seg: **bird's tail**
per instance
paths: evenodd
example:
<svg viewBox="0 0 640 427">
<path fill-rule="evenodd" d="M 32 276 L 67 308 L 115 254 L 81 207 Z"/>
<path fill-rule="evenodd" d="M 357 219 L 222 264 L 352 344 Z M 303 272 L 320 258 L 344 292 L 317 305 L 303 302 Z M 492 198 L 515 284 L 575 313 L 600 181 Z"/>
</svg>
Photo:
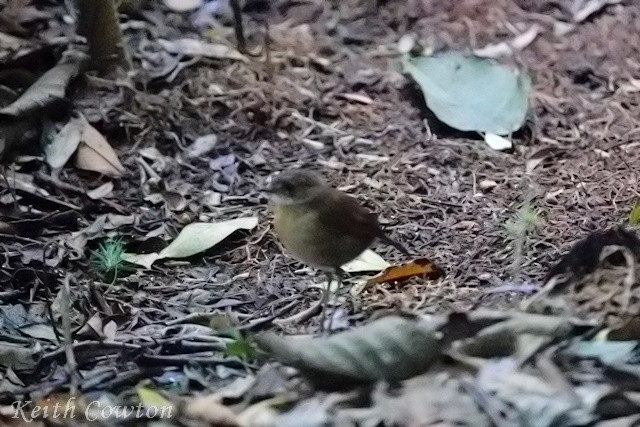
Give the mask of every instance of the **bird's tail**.
<svg viewBox="0 0 640 427">
<path fill-rule="evenodd" d="M 385 243 L 391 245 L 403 254 L 408 257 L 411 257 L 411 255 L 407 249 L 402 245 L 398 242 L 392 239 L 385 234 L 379 235 L 379 239 Z"/>
</svg>

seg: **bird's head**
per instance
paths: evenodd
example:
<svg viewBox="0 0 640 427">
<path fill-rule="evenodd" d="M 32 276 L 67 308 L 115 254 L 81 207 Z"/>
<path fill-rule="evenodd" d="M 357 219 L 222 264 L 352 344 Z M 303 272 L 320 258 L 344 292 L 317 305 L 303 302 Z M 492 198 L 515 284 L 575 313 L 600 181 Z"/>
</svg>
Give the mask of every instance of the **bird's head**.
<svg viewBox="0 0 640 427">
<path fill-rule="evenodd" d="M 326 189 L 326 184 L 317 173 L 300 169 L 294 169 L 285 171 L 274 177 L 269 188 L 265 191 L 271 195 L 271 199 L 277 204 L 286 205 L 306 203 L 312 200 Z"/>
</svg>

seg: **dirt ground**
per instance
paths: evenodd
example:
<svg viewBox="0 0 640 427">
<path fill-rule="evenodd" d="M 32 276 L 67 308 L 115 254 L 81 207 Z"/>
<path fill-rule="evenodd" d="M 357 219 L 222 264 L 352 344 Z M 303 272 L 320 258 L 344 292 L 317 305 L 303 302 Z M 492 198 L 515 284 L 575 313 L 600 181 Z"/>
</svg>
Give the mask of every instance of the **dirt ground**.
<svg viewBox="0 0 640 427">
<path fill-rule="evenodd" d="M 114 320 L 120 332 L 130 334 L 130 343 L 150 342 L 153 328 L 190 323 L 203 313 L 226 312 L 244 328 L 281 330 L 271 320 L 290 317 L 308 308 L 319 296 L 309 285 L 325 277 L 286 255 L 271 232 L 268 202 L 261 190 L 273 174 L 295 166 L 313 169 L 378 213 L 385 228 L 417 256 L 429 258 L 445 270 L 445 277 L 435 281 L 414 279 L 403 286 L 366 289 L 354 305 L 346 297 L 342 302 L 345 325 L 353 325 L 382 313 L 400 310 L 423 314 L 479 307 L 512 308 L 538 285 L 551 265 L 576 241 L 592 231 L 626 223 L 631 208 L 639 197 L 638 174 L 640 167 L 640 4 L 631 0 L 609 5 L 569 29 L 573 2 L 540 0 L 382 1 L 345 0 L 322 2 L 278 2 L 270 16 L 251 11 L 245 24 L 251 50 L 264 49 L 264 21 L 269 19 L 269 55 L 226 60 L 172 56 L 159 47 L 159 39 L 206 38 L 236 46 L 231 24 L 195 32 L 189 14 L 171 12 L 156 4 L 122 20 L 135 71 L 130 81 L 88 77 L 73 94 L 74 104 L 117 150 L 126 172 L 109 196 L 93 201 L 46 182 L 39 183 L 57 198 L 82 206 L 79 223 L 88 241 L 81 255 L 68 250 L 51 272 L 59 278 L 64 270 L 74 273 L 76 309 L 88 319 L 98 309 L 104 321 Z M 396 45 L 408 33 L 436 49 L 474 49 L 510 39 L 534 25 L 541 27 L 535 41 L 511 58 L 529 72 L 534 82 L 527 128 L 515 135 L 513 152 L 492 151 L 479 136 L 459 133 L 437 122 L 425 109 L 418 87 L 402 74 Z M 89 267 L 88 254 L 105 236 L 123 236 L 129 252 L 150 251 L 172 238 L 188 222 L 228 219 L 258 214 L 260 225 L 250 232 L 240 232 L 203 254 L 181 261 L 159 261 L 150 270 L 138 269 L 117 280 L 109 294 L 96 291 L 99 274 Z M 527 238 L 520 257 L 504 226 L 524 204 L 538 210 L 543 224 Z M 82 188 L 95 188 L 107 179 L 66 167 L 60 179 Z M 189 158 L 183 154 L 196 138 L 213 133 L 218 139 L 215 148 L 205 156 Z M 71 32 L 58 4 L 42 38 Z M 120 225 L 86 230 L 104 213 L 133 219 Z M 11 257 L 4 280 L 15 288 L 25 286 L 14 272 L 26 266 Z M 284 326 L 285 332 L 316 332 L 317 316 L 305 322 Z M 403 262 L 402 255 L 379 243 L 373 249 L 391 263 Z M 181 359 L 184 348 L 164 348 L 157 358 L 168 363 Z M 148 374 L 132 370 L 131 377 L 114 379 L 114 386 Z M 47 238 L 63 241 L 70 235 L 52 231 Z M 4 240 L 9 250 L 16 243 Z"/>
<path fill-rule="evenodd" d="M 639 5 L 629 4 L 612 6 L 590 18 L 565 35 L 554 35 L 553 23 L 567 15 L 571 3 L 467 1 L 448 6 L 442 2 L 382 2 L 374 8 L 366 2 L 339 2 L 312 8 L 313 21 L 298 26 L 290 22 L 271 26 L 271 62 L 201 61 L 180 72 L 171 84 L 154 80 L 146 91 L 134 91 L 129 107 L 106 112 L 115 118 L 102 126 L 126 129 L 120 150 L 129 174 L 116 185 L 114 196 L 127 213 L 144 219 L 129 232 L 138 238 L 164 222 L 167 238 L 188 218 L 219 219 L 259 213 L 260 227 L 250 236 L 229 243 L 188 264 L 167 264 L 131 276 L 119 285 L 132 298 L 142 292 L 149 307 L 159 310 L 159 320 L 188 314 L 195 306 L 177 304 L 165 312 L 164 302 L 185 299 L 185 291 L 199 290 L 197 310 L 230 308 L 248 316 L 244 321 L 266 317 L 294 299 L 300 301 L 287 315 L 304 308 L 318 295 L 304 291 L 310 283 L 324 278 L 284 255 L 270 231 L 267 201 L 259 191 L 271 174 L 292 167 L 311 167 L 379 213 L 385 227 L 414 253 L 432 259 L 446 270 L 446 277 L 436 282 L 417 282 L 388 292 L 366 291 L 361 309 L 367 314 L 386 307 L 429 312 L 452 308 L 514 304 L 522 295 L 517 286 L 537 283 L 570 244 L 594 230 L 624 223 L 638 195 L 638 130 L 637 87 L 630 83 L 638 77 Z M 427 120 L 417 87 L 401 75 L 395 46 L 402 35 L 412 33 L 437 48 L 474 48 L 513 38 L 515 27 L 522 31 L 536 23 L 544 30 L 533 43 L 516 56 L 534 78 L 530 128 L 518 136 L 514 153 L 493 152 L 478 138 L 461 135 Z M 164 157 L 165 166 L 157 169 L 167 188 L 192 196 L 185 212 L 173 212 L 149 206 L 141 197 L 137 162 L 138 149 L 156 147 Z M 526 242 L 520 268 L 514 271 L 515 254 L 503 226 L 527 200 L 542 215 L 544 225 Z M 220 141 L 206 159 L 180 159 L 181 148 L 199 136 L 214 133 Z M 169 13 L 165 19 L 178 25 L 154 28 L 160 38 L 184 37 L 184 17 Z M 211 171 L 208 161 L 230 155 L 230 172 Z M 204 205 L 198 201 L 207 189 L 221 194 L 219 206 Z M 374 249 L 391 262 L 401 261 L 400 254 L 381 245 Z M 133 50 L 143 52 L 144 36 L 130 32 Z M 248 28 L 259 47 L 263 29 L 256 23 Z M 513 291 L 492 293 L 491 288 L 512 284 Z M 350 100 L 345 94 L 359 94 L 365 101 Z"/>
</svg>

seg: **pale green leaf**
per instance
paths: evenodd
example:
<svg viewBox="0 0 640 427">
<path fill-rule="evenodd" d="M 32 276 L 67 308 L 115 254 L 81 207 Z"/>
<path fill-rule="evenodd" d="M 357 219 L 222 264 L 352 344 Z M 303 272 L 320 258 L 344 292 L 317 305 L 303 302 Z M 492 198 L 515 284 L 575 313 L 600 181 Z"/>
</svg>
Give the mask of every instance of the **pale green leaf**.
<svg viewBox="0 0 640 427">
<path fill-rule="evenodd" d="M 343 270 L 349 273 L 364 272 L 377 272 L 382 271 L 391 265 L 382 258 L 382 257 L 371 250 L 366 250 L 355 259 L 342 266 Z"/>
<path fill-rule="evenodd" d="M 240 229 L 253 229 L 258 223 L 258 217 L 247 217 L 214 223 L 192 223 L 183 228 L 181 232 L 171 244 L 158 253 L 144 254 L 136 254 L 126 253 L 122 255 L 122 259 L 128 262 L 150 268 L 155 261 L 165 258 L 185 258 L 202 252 L 214 246 L 222 241 L 231 234 Z"/>
<path fill-rule="evenodd" d="M 575 357 L 585 359 L 599 359 L 603 364 L 628 363 L 633 363 L 634 358 L 640 348 L 640 342 L 636 341 L 579 341 L 572 344 L 567 348 L 566 352 Z"/>
<path fill-rule="evenodd" d="M 428 108 L 445 124 L 462 131 L 474 131 L 499 135 L 507 135 L 520 128 L 524 123 L 528 107 L 528 96 L 531 84 L 529 76 L 522 72 L 517 73 L 493 60 L 455 52 L 445 52 L 429 56 L 410 57 L 406 54 L 403 58 L 403 67 L 421 87 Z"/>
<path fill-rule="evenodd" d="M 253 229 L 258 223 L 258 217 L 247 217 L 214 223 L 192 223 L 183 228 L 181 232 L 172 243 L 161 251 L 158 255 L 158 259 L 167 258 L 181 258 L 188 257 L 206 250 L 214 246 L 222 241 L 231 234 L 240 229 Z"/>
<path fill-rule="evenodd" d="M 158 392 L 150 388 L 146 387 L 138 387 L 137 392 L 140 402 L 144 407 L 149 408 L 154 407 L 158 409 L 158 414 L 172 410 L 174 405 L 167 399 Z"/>
<path fill-rule="evenodd" d="M 628 221 L 631 226 L 640 224 L 640 200 L 638 200 L 634 205 L 629 215 Z"/>
</svg>

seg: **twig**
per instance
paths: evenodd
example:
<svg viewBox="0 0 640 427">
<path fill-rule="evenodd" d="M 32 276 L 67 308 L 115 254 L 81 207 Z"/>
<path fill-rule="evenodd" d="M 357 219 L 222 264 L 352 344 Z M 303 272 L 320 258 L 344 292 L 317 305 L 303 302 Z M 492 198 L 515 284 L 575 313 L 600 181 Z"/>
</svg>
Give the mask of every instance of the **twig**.
<svg viewBox="0 0 640 427">
<path fill-rule="evenodd" d="M 134 384 L 141 378 L 147 378 L 161 375 L 163 373 L 171 369 L 172 368 L 161 367 L 143 368 L 135 367 L 137 368 L 122 372 L 115 371 L 113 377 L 111 373 L 105 373 L 104 376 L 88 381 L 83 384 L 82 389 L 85 392 L 93 390 L 111 390 L 119 388 L 124 385 L 130 384 Z M 106 377 L 108 374 L 112 377 Z"/>
<path fill-rule="evenodd" d="M 59 171 L 53 171 L 51 175 L 47 175 L 46 173 L 40 172 L 37 173 L 37 178 L 43 181 L 56 187 L 56 188 L 80 194 L 86 194 L 86 190 L 72 184 L 62 181 L 59 176 Z"/>
<path fill-rule="evenodd" d="M 50 289 L 49 284 L 48 276 L 45 272 L 45 279 L 42 283 L 45 293 L 45 300 L 47 312 L 50 318 L 52 328 L 57 339 L 58 343 L 62 343 L 62 339 L 59 331 L 56 325 L 53 313 L 52 306 L 53 297 Z M 42 265 L 46 267 L 46 257 L 47 249 L 52 246 L 57 246 L 56 242 L 49 242 L 43 246 Z"/>
<path fill-rule="evenodd" d="M 99 350 L 113 350 L 114 353 L 121 352 L 125 350 L 136 351 L 144 350 L 149 345 L 142 345 L 113 341 L 81 341 L 83 342 L 73 343 L 72 346 L 73 351 L 81 351 L 85 352 L 92 349 Z M 61 355 L 65 353 L 65 349 L 59 348 L 46 354 L 41 359 L 41 363 L 50 362 L 59 358 Z"/>
<path fill-rule="evenodd" d="M 2 175 L 3 180 L 7 188 L 10 192 L 12 196 L 16 213 L 20 213 L 20 208 L 18 202 L 17 195 L 15 190 L 9 183 L 6 176 L 6 168 L 4 165 L 0 165 L 0 175 Z"/>
<path fill-rule="evenodd" d="M 267 74 L 269 79 L 273 80 L 274 74 L 274 67 L 271 52 L 271 44 L 270 29 L 268 19 L 265 19 L 264 23 L 265 31 L 264 39 L 265 59 L 265 66 Z"/>
<path fill-rule="evenodd" d="M 230 4 L 233 12 L 234 20 L 234 30 L 236 38 L 238 51 L 244 54 L 248 53 L 247 52 L 246 47 L 246 41 L 244 35 L 242 19 L 242 11 L 238 0 L 230 0 Z"/>
<path fill-rule="evenodd" d="M 624 280 L 624 289 L 622 305 L 623 311 L 628 314 L 632 295 L 632 288 L 636 281 L 636 268 L 637 266 L 636 259 L 632 251 L 627 247 L 622 246 L 618 247 L 620 251 L 623 255 L 625 259 L 627 266 L 627 273 Z"/>
<path fill-rule="evenodd" d="M 323 297 L 321 298 L 314 304 L 307 309 L 293 315 L 287 318 L 274 320 L 272 323 L 280 327 L 293 324 L 297 324 L 303 322 L 307 320 L 320 311 L 325 301 L 324 296 L 327 293 L 323 291 Z M 297 301 L 292 302 L 297 304 Z M 289 306 L 286 307 L 289 308 Z"/>
<path fill-rule="evenodd" d="M 0 233 L 0 238 L 6 238 L 15 241 L 20 241 L 33 244 L 37 244 L 39 245 L 43 243 L 43 242 L 37 240 L 22 236 L 19 236 L 14 234 Z"/>
<path fill-rule="evenodd" d="M 313 119 L 309 117 L 305 117 L 296 111 L 291 111 L 291 117 L 305 122 L 316 126 L 326 131 L 339 135 L 345 136 L 350 135 L 346 132 L 341 130 L 323 123 Z"/>
<path fill-rule="evenodd" d="M 495 426 L 502 427 L 515 427 L 515 423 L 509 420 L 505 419 L 502 413 L 506 413 L 506 405 L 500 407 L 501 402 L 497 399 L 493 398 L 470 380 L 466 379 L 460 382 L 462 387 L 471 397 L 474 401 L 492 421 Z"/>
<path fill-rule="evenodd" d="M 32 184 L 25 183 L 16 179 L 13 177 L 7 177 L 7 181 L 11 182 L 16 190 L 24 193 L 48 203 L 61 206 L 71 210 L 81 210 L 81 207 L 58 199 L 40 188 Z M 53 184 L 50 177 L 45 174 L 37 174 L 36 177 Z M 45 194 L 38 194 L 43 192 Z"/>
<path fill-rule="evenodd" d="M 74 355 L 71 328 L 71 303 L 70 280 L 70 275 L 68 272 L 65 277 L 63 286 L 61 292 L 61 310 L 65 352 L 66 358 L 66 364 L 70 377 L 70 393 L 72 397 L 77 397 L 80 380 L 80 376 L 77 370 L 77 363 Z"/>
<path fill-rule="evenodd" d="M 172 355 L 154 355 L 150 354 L 141 356 L 139 360 L 143 363 L 152 363 L 157 367 L 159 364 L 164 365 L 188 365 L 196 363 L 215 365 L 222 365 L 230 367 L 241 368 L 252 365 L 246 365 L 239 360 L 230 358 L 223 358 L 219 357 L 219 352 L 199 352 L 197 353 L 192 353 Z"/>
<path fill-rule="evenodd" d="M 195 323 L 208 322 L 218 314 L 214 312 L 197 312 L 195 313 L 190 313 L 190 314 L 180 318 L 171 320 L 166 322 L 161 322 L 168 326 L 172 326 L 184 324 Z"/>
</svg>

